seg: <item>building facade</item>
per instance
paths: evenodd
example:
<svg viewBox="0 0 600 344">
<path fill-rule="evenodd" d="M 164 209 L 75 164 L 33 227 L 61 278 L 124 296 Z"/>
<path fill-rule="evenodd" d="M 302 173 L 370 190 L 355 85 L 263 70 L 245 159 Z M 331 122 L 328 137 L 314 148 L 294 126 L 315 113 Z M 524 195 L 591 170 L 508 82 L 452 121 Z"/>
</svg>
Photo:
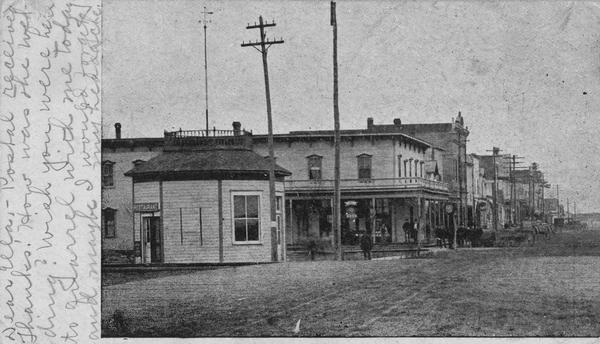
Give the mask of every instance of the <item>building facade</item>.
<svg viewBox="0 0 600 344">
<path fill-rule="evenodd" d="M 341 183 L 342 244 L 356 245 L 360 233 L 370 233 L 376 243 L 412 242 L 432 240 L 434 227 L 442 224 L 442 205 L 448 200 L 448 188 L 443 179 L 443 150 L 424 141 L 396 131 L 374 129 L 370 127 L 365 130 L 341 130 Z M 297 245 L 310 238 L 316 238 L 334 244 L 334 234 L 332 230 L 334 171 L 334 148 L 332 131 L 298 131 L 274 136 L 274 149 L 277 162 L 293 173 L 291 178 L 285 181 L 287 225 L 288 231 L 287 244 Z M 268 148 L 265 136 L 254 136 L 254 151 L 266 156 Z M 417 223 L 418 230 L 412 234 L 404 230 L 409 223 L 413 229 Z"/>
<path fill-rule="evenodd" d="M 105 142 L 103 161 L 106 168 L 103 172 L 103 262 L 138 263 L 217 263 L 281 261 L 285 256 L 285 217 L 283 206 L 285 199 L 283 179 L 291 173 L 275 164 L 275 192 L 276 226 L 272 227 L 269 185 L 269 161 L 252 150 L 252 134 L 239 130 L 239 124 L 234 123 L 234 131 L 186 131 L 166 132 L 162 140 L 154 139 L 128 140 L 116 139 Z"/>
</svg>

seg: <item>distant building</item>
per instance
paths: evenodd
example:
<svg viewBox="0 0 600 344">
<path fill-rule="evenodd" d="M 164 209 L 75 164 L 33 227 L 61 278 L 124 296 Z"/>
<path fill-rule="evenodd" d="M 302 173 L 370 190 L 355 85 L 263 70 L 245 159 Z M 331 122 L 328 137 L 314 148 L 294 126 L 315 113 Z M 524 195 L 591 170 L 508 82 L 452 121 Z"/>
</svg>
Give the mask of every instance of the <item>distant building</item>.
<svg viewBox="0 0 600 344">
<path fill-rule="evenodd" d="M 464 118 L 459 111 L 457 118 L 451 122 L 445 123 L 429 123 L 407 124 L 401 123 L 399 119 L 395 120 L 395 125 L 399 126 L 402 133 L 415 137 L 430 143 L 435 147 L 440 147 L 444 149 L 442 157 L 444 169 L 442 175 L 442 179 L 448 184 L 449 190 L 449 201 L 459 209 L 458 216 L 458 224 L 465 224 L 467 217 L 467 207 L 468 203 L 466 198 L 467 176 L 466 168 L 464 168 L 467 157 L 466 149 L 466 143 L 470 132 L 464 123 Z M 372 126 L 380 130 L 393 130 L 393 127 L 387 126 Z"/>
</svg>

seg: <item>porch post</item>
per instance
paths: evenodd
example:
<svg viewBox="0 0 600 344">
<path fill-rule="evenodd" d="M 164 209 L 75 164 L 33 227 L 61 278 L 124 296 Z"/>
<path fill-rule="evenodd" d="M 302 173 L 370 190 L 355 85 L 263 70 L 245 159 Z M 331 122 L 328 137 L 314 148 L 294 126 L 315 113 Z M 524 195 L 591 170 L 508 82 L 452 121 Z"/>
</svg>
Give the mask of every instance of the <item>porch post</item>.
<svg viewBox="0 0 600 344">
<path fill-rule="evenodd" d="M 286 224 L 287 224 L 289 220 L 290 240 L 293 245 L 295 241 L 294 235 L 293 222 L 293 209 L 292 204 L 293 200 L 291 199 L 289 199 L 289 218 L 286 217 Z"/>
<path fill-rule="evenodd" d="M 420 243 L 420 234 L 422 223 L 422 199 L 419 195 L 417 198 L 417 221 L 418 225 L 417 226 L 417 231 L 416 236 L 417 243 Z"/>
<path fill-rule="evenodd" d="M 376 220 L 375 221 L 376 217 L 375 198 L 373 196 L 371 199 L 371 210 L 373 211 L 370 211 L 371 219 L 370 218 L 371 224 L 371 239 L 373 243 L 375 242 L 375 238 L 373 236 L 376 230 L 375 226 Z"/>
<path fill-rule="evenodd" d="M 332 223 L 333 221 L 333 217 L 336 216 L 337 209 L 334 209 L 335 203 L 333 198 L 330 198 L 330 204 L 332 212 Z M 333 225 L 331 227 L 330 235 L 331 243 L 332 247 L 335 247 L 335 235 Z M 340 216 L 340 223 L 338 223 L 339 228 L 340 232 L 342 227 L 341 223 L 342 221 L 342 216 Z M 339 205 L 340 207 L 342 206 L 340 205 Z"/>
</svg>

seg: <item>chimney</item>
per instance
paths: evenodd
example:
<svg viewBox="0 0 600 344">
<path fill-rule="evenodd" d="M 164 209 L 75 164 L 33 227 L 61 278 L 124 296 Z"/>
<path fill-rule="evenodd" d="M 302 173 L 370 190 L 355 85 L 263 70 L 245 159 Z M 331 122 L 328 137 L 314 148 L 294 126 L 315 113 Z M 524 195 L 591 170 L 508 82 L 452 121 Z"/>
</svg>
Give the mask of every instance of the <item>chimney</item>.
<svg viewBox="0 0 600 344">
<path fill-rule="evenodd" d="M 401 125 L 401 119 L 399 118 L 394 118 L 393 123 L 396 127 L 400 127 Z"/>
<path fill-rule="evenodd" d="M 241 123 L 237 121 L 234 121 L 232 124 L 233 128 L 233 132 L 234 136 L 239 136 L 241 133 Z"/>
<path fill-rule="evenodd" d="M 368 117 L 370 118 L 367 118 L 367 129 L 369 130 L 373 129 L 374 123 L 374 121 L 372 117 Z"/>
<path fill-rule="evenodd" d="M 462 116 L 461 111 L 458 112 L 458 117 L 456 118 L 456 122 L 462 126 L 464 126 L 464 120 Z"/>
<path fill-rule="evenodd" d="M 121 139 L 121 125 L 120 123 L 116 123 L 114 124 L 115 130 L 115 135 L 116 139 Z"/>
</svg>

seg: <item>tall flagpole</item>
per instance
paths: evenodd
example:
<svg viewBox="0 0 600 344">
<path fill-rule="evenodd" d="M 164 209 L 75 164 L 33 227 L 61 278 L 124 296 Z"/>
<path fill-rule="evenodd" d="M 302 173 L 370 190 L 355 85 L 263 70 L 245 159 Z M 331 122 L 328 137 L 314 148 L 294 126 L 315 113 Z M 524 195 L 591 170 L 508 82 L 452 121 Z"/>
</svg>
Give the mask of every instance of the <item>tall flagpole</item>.
<svg viewBox="0 0 600 344">
<path fill-rule="evenodd" d="M 205 109 L 206 131 L 206 136 L 208 136 L 209 132 L 208 107 L 208 89 L 207 66 L 207 25 L 208 19 L 207 21 L 207 16 L 212 14 L 215 12 L 209 12 L 205 6 L 202 13 L 203 15 L 203 20 L 202 20 L 204 32 L 204 61 L 205 83 Z"/>
</svg>

